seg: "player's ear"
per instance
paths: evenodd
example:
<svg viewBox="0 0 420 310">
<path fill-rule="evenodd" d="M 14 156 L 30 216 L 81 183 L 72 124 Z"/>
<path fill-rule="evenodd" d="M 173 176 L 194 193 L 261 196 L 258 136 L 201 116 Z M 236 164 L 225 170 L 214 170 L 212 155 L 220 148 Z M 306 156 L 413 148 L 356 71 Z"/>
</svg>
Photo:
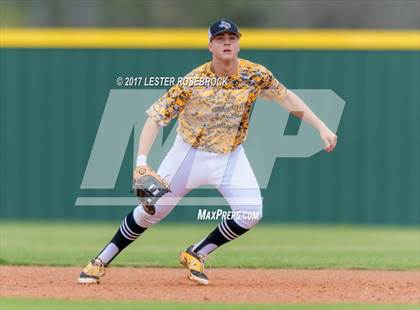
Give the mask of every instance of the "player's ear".
<svg viewBox="0 0 420 310">
<path fill-rule="evenodd" d="M 212 43 L 213 42 L 209 41 L 208 45 L 208 49 L 211 53 L 212 51 Z"/>
</svg>

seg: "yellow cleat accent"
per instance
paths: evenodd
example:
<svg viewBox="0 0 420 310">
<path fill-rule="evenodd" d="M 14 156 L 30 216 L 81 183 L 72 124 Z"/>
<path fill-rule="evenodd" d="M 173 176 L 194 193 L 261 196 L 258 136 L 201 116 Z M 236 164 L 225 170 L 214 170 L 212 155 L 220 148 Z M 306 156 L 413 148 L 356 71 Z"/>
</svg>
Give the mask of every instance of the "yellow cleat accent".
<svg viewBox="0 0 420 310">
<path fill-rule="evenodd" d="M 192 245 L 188 249 L 180 253 L 179 260 L 182 265 L 189 271 L 188 275 L 188 279 L 192 280 L 198 284 L 205 285 L 209 285 L 209 280 L 207 276 L 204 272 L 204 264 L 205 256 L 198 253 L 192 252 Z"/>
<path fill-rule="evenodd" d="M 88 264 L 83 270 L 80 274 L 78 281 L 79 284 L 90 284 L 94 283 L 97 284 L 99 283 L 99 279 L 105 275 L 105 270 L 106 266 L 100 259 L 96 258 L 89 262 Z"/>
</svg>

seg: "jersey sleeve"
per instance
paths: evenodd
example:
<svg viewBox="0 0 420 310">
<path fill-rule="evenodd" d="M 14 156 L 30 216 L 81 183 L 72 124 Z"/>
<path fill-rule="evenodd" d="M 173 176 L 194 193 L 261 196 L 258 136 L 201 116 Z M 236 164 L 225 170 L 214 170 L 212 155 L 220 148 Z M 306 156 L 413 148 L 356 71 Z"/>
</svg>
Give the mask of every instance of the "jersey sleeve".
<svg viewBox="0 0 420 310">
<path fill-rule="evenodd" d="M 161 97 L 157 101 L 152 104 L 146 112 L 155 122 L 162 126 L 168 125 L 171 120 L 176 117 L 183 109 L 190 96 L 190 91 L 184 88 L 179 85 L 174 85 Z"/>
<path fill-rule="evenodd" d="M 279 82 L 269 70 L 264 67 L 263 68 L 263 73 L 262 71 L 263 81 L 261 87 L 261 91 L 259 95 L 262 99 L 270 100 L 281 101 L 287 93 L 287 89 L 283 84 Z"/>
</svg>

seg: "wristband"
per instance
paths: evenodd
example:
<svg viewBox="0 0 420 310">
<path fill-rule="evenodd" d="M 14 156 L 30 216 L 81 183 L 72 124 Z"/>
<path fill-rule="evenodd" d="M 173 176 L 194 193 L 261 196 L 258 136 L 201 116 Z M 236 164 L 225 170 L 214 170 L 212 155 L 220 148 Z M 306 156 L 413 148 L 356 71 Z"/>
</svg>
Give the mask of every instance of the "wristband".
<svg viewBox="0 0 420 310">
<path fill-rule="evenodd" d="M 136 162 L 136 166 L 142 166 L 147 165 L 147 156 L 145 155 L 141 154 L 137 156 Z"/>
</svg>

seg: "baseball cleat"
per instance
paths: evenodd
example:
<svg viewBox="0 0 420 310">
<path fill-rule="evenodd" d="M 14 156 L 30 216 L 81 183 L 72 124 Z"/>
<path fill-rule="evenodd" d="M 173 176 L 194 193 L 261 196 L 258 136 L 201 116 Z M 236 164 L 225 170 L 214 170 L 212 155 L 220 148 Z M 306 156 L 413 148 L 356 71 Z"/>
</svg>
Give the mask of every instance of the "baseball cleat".
<svg viewBox="0 0 420 310">
<path fill-rule="evenodd" d="M 93 283 L 97 284 L 99 283 L 99 279 L 105 275 L 105 271 L 106 265 L 98 258 L 94 259 L 92 259 L 80 274 L 78 281 L 79 284 L 93 284 Z"/>
<path fill-rule="evenodd" d="M 193 246 L 190 247 L 184 251 L 180 253 L 179 260 L 182 265 L 189 270 L 188 279 L 192 280 L 198 284 L 205 285 L 209 285 L 209 280 L 207 276 L 204 272 L 204 264 L 205 256 L 201 254 L 193 252 L 192 249 Z"/>
</svg>

